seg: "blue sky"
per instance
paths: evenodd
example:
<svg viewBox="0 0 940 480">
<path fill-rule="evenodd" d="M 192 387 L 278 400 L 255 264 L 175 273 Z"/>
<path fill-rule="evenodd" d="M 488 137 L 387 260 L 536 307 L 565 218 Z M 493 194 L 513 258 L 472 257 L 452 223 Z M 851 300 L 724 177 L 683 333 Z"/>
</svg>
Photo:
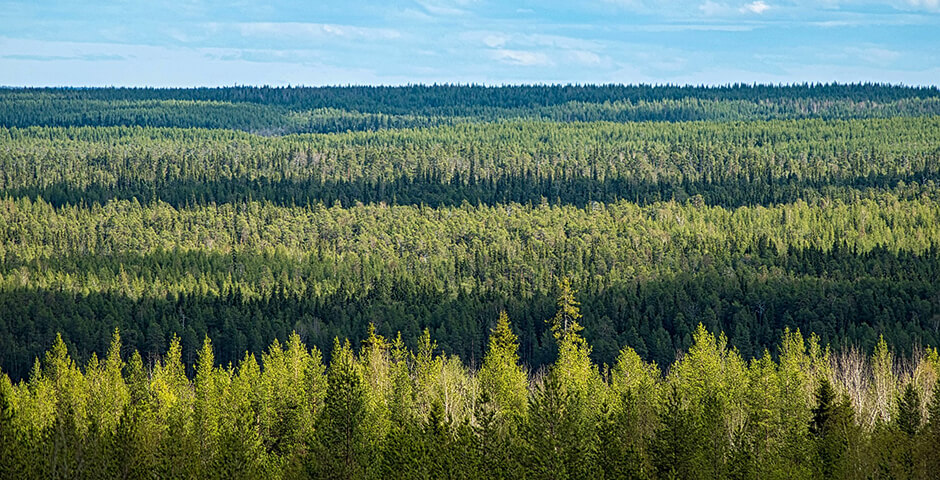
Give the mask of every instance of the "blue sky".
<svg viewBox="0 0 940 480">
<path fill-rule="evenodd" d="M 555 1 L 425 0 L 399 2 L 156 0 L 147 1 L 0 0 L 0 85 L 155 86 L 398 84 L 415 83 L 647 83 L 720 84 L 737 82 L 784 83 L 811 81 L 868 81 L 928 85 L 940 83 L 940 0 L 857 1 L 853 0 L 676 0 L 665 2 L 634 0 Z"/>
</svg>

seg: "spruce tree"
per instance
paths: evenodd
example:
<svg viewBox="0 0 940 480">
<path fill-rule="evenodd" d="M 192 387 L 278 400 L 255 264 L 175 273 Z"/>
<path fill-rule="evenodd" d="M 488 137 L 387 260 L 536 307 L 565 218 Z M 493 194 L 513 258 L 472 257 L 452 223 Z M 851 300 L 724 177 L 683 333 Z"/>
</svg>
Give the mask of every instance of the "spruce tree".
<svg viewBox="0 0 940 480">
<path fill-rule="evenodd" d="M 314 471 L 319 478 L 346 479 L 361 478 L 367 456 L 368 443 L 364 435 L 364 422 L 367 413 L 365 393 L 361 371 L 348 340 L 341 344 L 337 338 L 334 343 L 332 358 L 327 374 L 327 391 L 322 412 L 316 429 L 317 443 L 316 455 L 311 460 L 314 464 Z"/>
<path fill-rule="evenodd" d="M 897 457 L 904 475 L 908 478 L 913 478 L 915 469 L 916 461 L 915 437 L 920 433 L 922 419 L 920 398 L 912 382 L 908 382 L 903 394 L 897 398 L 897 415 L 895 421 L 897 428 L 901 435 L 895 446 Z"/>
<path fill-rule="evenodd" d="M 847 397 L 837 402 L 835 391 L 827 378 L 823 377 L 815 393 L 816 405 L 812 410 L 812 419 L 810 423 L 809 430 L 813 436 L 816 448 L 815 463 L 816 472 L 824 478 L 832 478 L 841 472 L 846 462 L 846 455 L 852 435 L 854 413 Z"/>
<path fill-rule="evenodd" d="M 909 382 L 906 387 L 902 396 L 899 397 L 897 403 L 898 407 L 897 418 L 897 426 L 907 437 L 912 438 L 920 431 L 922 421 L 921 406 L 920 398 L 912 382 Z"/>
<path fill-rule="evenodd" d="M 657 477 L 663 479 L 685 479 L 694 477 L 694 455 L 698 446 L 689 440 L 698 438 L 699 434 L 698 428 L 694 418 L 682 404 L 682 400 L 678 387 L 674 384 L 659 414 L 660 427 L 651 443 L 651 456 L 657 472 Z"/>
<path fill-rule="evenodd" d="M 507 314 L 503 311 L 499 315 L 496 327 L 492 330 L 486 355 L 478 376 L 480 383 L 481 389 L 487 396 L 488 401 L 492 403 L 499 421 L 503 422 L 508 421 L 514 422 L 521 418 L 525 415 L 527 406 L 527 380 L 525 371 L 520 366 L 517 352 L 518 348 L 516 335 L 512 331 Z"/>
</svg>

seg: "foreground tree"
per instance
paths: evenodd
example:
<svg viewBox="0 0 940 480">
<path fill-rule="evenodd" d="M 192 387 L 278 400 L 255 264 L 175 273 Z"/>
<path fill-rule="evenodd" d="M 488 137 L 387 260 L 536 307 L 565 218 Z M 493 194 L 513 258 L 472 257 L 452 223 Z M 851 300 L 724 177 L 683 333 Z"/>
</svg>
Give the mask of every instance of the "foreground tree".
<svg viewBox="0 0 940 480">
<path fill-rule="evenodd" d="M 327 389 L 323 410 L 315 432 L 316 442 L 313 457 L 308 460 L 314 464 L 312 471 L 320 478 L 331 478 L 348 480 L 362 477 L 366 467 L 368 440 L 365 436 L 366 400 L 362 374 L 349 342 L 340 343 L 338 338 L 334 344 L 331 362 L 327 374 Z"/>
</svg>

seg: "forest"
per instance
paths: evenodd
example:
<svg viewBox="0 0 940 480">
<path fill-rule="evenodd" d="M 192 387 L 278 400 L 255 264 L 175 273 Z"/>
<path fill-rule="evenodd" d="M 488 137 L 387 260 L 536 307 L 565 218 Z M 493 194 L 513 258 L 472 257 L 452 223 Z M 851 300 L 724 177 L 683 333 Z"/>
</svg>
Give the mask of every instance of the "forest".
<svg viewBox="0 0 940 480">
<path fill-rule="evenodd" d="M 478 478 L 929 478 L 938 471 L 940 339 L 940 88 L 875 84 L 722 85 L 718 87 L 623 85 L 148 88 L 0 88 L 0 465 L 2 478 L 138 478 L 149 472 L 160 478 Z"/>
<path fill-rule="evenodd" d="M 517 338 L 505 311 L 498 316 L 479 369 L 468 369 L 459 357 L 443 354 L 426 329 L 412 351 L 399 336 L 388 340 L 372 328 L 359 346 L 335 338 L 327 365 L 319 348 L 308 348 L 296 333 L 267 347 L 259 356 L 247 354 L 238 362 L 218 366 L 213 342 L 206 336 L 193 364 L 185 363 L 179 337 L 174 336 L 157 360 L 145 360 L 136 349 L 128 354 L 116 329 L 101 360 L 94 353 L 83 367 L 73 360 L 61 336 L 33 367 L 28 380 L 14 384 L 0 377 L 0 474 L 5 478 L 41 479 L 122 478 L 521 478 L 703 478 L 934 478 L 940 461 L 936 450 L 940 437 L 940 360 L 936 349 L 921 350 L 915 357 L 896 358 L 881 339 L 868 357 L 855 348 L 833 352 L 816 338 L 785 329 L 775 351 L 745 360 L 721 333 L 717 337 L 698 325 L 691 347 L 666 368 L 644 361 L 631 347 L 622 348 L 613 364 L 598 365 L 589 358 L 593 347 L 580 335 L 581 306 L 566 278 L 558 286 L 557 311 L 547 322 L 558 353 L 554 363 L 534 371 L 520 365 Z"/>
</svg>

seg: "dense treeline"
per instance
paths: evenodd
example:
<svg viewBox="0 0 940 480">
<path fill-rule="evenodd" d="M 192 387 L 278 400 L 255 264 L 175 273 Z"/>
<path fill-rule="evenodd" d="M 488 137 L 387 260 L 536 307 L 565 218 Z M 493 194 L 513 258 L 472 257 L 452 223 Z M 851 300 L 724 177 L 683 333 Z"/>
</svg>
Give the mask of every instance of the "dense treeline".
<svg viewBox="0 0 940 480">
<path fill-rule="evenodd" d="M 0 126 L 110 126 L 191 127 L 237 129 L 263 134 L 320 133 L 423 127 L 468 122 L 487 122 L 523 118 L 565 122 L 722 121 L 741 121 L 798 118 L 821 118 L 836 119 L 935 115 L 940 113 L 940 91 L 934 87 L 899 87 L 877 84 L 815 84 L 786 86 L 736 85 L 721 87 L 627 86 L 527 86 L 505 87 L 454 86 L 275 88 L 237 87 L 205 89 L 0 89 Z"/>
<path fill-rule="evenodd" d="M 605 123 L 565 124 L 518 122 L 365 133 L 294 136 L 273 139 L 225 131 L 124 128 L 52 128 L 0 129 L 0 192 L 13 196 L 40 197 L 55 205 L 103 203 L 111 199 L 163 200 L 176 206 L 266 199 L 284 205 L 384 202 L 394 204 L 460 205 L 464 201 L 489 204 L 555 202 L 580 205 L 624 199 L 645 205 L 661 200 L 697 198 L 707 204 L 730 206 L 787 203 L 824 197 L 854 200 L 865 190 L 891 191 L 910 197 L 935 194 L 940 174 L 940 116 L 842 121 L 803 120 L 738 123 Z"/>
<path fill-rule="evenodd" d="M 138 478 L 151 475 L 163 478 L 620 478 L 659 479 L 808 478 L 933 478 L 939 466 L 936 449 L 940 441 L 940 358 L 934 348 L 919 352 L 912 360 L 895 357 L 882 340 L 869 358 L 853 349 L 836 354 L 813 338 L 785 330 L 774 351 L 748 360 L 700 325 L 689 348 L 668 369 L 643 361 L 635 351 L 625 347 L 610 366 L 590 361 L 591 346 L 581 335 L 581 311 L 569 284 L 562 280 L 555 314 L 546 321 L 558 360 L 535 372 L 520 365 L 516 334 L 504 313 L 488 333 L 486 354 L 479 368 L 467 368 L 459 358 L 442 354 L 426 330 L 414 349 L 370 331 L 359 347 L 335 339 L 326 363 L 319 348 L 308 349 L 296 334 L 238 362 L 219 365 L 214 344 L 207 337 L 193 360 L 186 362 L 178 337 L 161 356 L 146 359 L 125 345 L 116 331 L 106 353 L 79 366 L 60 337 L 22 383 L 0 375 L 0 477 L 29 479 Z"/>
<path fill-rule="evenodd" d="M 554 281 L 569 273 L 590 307 L 584 321 L 598 361 L 611 363 L 623 344 L 662 364 L 671 364 L 677 349 L 688 348 L 696 323 L 724 332 L 747 357 L 773 345 L 786 326 L 816 332 L 826 343 L 872 346 L 880 333 L 900 352 L 909 353 L 912 345 L 938 345 L 940 333 L 940 205 L 933 199 L 902 200 L 887 194 L 850 203 L 829 201 L 734 209 L 670 202 L 643 207 L 627 202 L 586 207 L 510 205 L 450 208 L 375 205 L 289 208 L 266 203 L 212 205 L 178 209 L 162 202 L 146 207 L 134 201 L 115 201 L 102 206 L 56 208 L 42 201 L 6 200 L 0 204 L 0 362 L 16 379 L 27 374 L 33 359 L 48 347 L 56 332 L 63 332 L 82 360 L 104 349 L 109 330 L 119 325 L 129 346 L 155 356 L 173 333 L 182 337 L 184 350 L 193 355 L 205 334 L 216 339 L 222 361 L 237 361 L 245 349 L 258 353 L 273 340 L 296 330 L 305 341 L 327 351 L 334 337 L 362 338 L 370 321 L 386 336 L 400 330 L 410 346 L 424 328 L 431 328 L 444 349 L 474 364 L 482 357 L 483 337 L 495 313 L 505 308 L 520 327 L 523 360 L 535 366 L 552 361 L 551 342 L 539 318 L 551 310 Z"/>
<path fill-rule="evenodd" d="M 786 86 L 738 84 L 723 86 L 625 85 L 532 85 L 491 87 L 472 85 L 443 85 L 316 87 L 280 87 L 162 88 L 7 88 L 0 90 L 7 98 L 45 95 L 69 99 L 91 101 L 134 101 L 157 100 L 209 101 L 279 105 L 296 109 L 335 108 L 377 113 L 402 114 L 424 112 L 443 107 L 467 109 L 481 107 L 510 108 L 557 105 L 571 102 L 600 103 L 611 101 L 649 102 L 692 98 L 715 101 L 785 101 L 797 98 L 807 98 L 822 102 L 844 99 L 859 102 L 887 103 L 904 99 L 940 97 L 940 90 L 936 87 L 908 87 L 874 83 L 834 84 L 795 84 Z"/>
</svg>

